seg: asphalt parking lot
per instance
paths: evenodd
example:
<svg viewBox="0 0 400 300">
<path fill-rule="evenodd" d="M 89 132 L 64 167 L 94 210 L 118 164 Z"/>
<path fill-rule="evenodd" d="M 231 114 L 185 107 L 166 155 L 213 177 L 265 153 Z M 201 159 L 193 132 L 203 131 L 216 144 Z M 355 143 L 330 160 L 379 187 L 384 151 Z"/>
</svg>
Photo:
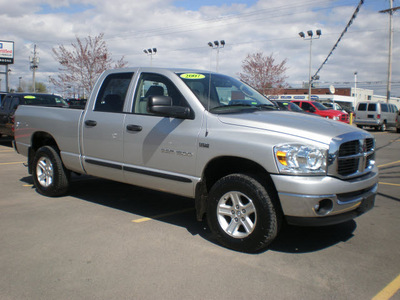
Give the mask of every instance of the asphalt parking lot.
<svg viewBox="0 0 400 300">
<path fill-rule="evenodd" d="M 58 198 L 49 198 L 39 195 L 32 186 L 32 180 L 23 164 L 25 158 L 15 153 L 8 138 L 0 138 L 0 299 L 380 299 L 400 299 L 400 134 L 393 132 L 371 132 L 377 138 L 377 163 L 380 169 L 380 182 L 374 210 L 352 221 L 330 227 L 308 228 L 287 226 L 267 251 L 253 255 L 240 253 L 223 248 L 211 240 L 206 224 L 196 221 L 193 200 L 95 178 L 74 176 L 70 195 Z"/>
</svg>

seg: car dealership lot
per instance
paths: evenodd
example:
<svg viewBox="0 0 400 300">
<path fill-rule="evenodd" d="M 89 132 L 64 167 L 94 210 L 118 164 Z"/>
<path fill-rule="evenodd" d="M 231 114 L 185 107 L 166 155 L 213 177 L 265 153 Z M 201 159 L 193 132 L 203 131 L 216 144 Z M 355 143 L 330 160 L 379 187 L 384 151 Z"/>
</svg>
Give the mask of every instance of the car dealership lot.
<svg viewBox="0 0 400 300">
<path fill-rule="evenodd" d="M 377 163 L 380 168 L 380 183 L 375 209 L 353 221 L 334 226 L 316 228 L 286 227 L 268 250 L 255 255 L 243 254 L 226 249 L 212 242 L 205 223 L 196 222 L 192 200 L 91 177 L 74 178 L 69 197 L 48 198 L 35 193 L 31 178 L 23 164 L 25 158 L 14 152 L 8 139 L 0 138 L 0 271 L 0 299 L 245 299 L 371 299 L 375 296 L 400 300 L 400 258 L 400 135 L 393 131 L 387 132 L 372 132 L 377 140 Z"/>
</svg>

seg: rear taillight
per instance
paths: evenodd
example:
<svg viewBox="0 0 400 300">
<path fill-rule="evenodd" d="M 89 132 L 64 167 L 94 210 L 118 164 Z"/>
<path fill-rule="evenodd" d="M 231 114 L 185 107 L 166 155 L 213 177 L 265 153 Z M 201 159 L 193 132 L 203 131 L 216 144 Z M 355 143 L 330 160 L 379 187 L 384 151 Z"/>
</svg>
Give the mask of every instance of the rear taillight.
<svg viewBox="0 0 400 300">
<path fill-rule="evenodd" d="M 11 122 L 12 126 L 11 127 L 13 133 L 15 129 L 14 126 L 15 117 L 13 116 L 11 118 Z"/>
<path fill-rule="evenodd" d="M 381 115 L 379 114 L 377 114 L 377 119 L 380 119 L 381 117 Z"/>
</svg>

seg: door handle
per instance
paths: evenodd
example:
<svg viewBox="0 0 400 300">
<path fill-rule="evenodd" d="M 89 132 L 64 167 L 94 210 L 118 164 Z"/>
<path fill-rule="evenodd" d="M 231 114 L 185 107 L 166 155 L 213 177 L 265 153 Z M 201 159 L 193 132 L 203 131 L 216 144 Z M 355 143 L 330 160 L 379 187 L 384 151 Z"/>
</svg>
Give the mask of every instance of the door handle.
<svg viewBox="0 0 400 300">
<path fill-rule="evenodd" d="M 128 131 L 132 131 L 137 132 L 142 131 L 142 126 L 130 124 L 126 126 L 126 127 Z"/>
<path fill-rule="evenodd" d="M 90 127 L 93 127 L 97 125 L 97 122 L 94 120 L 86 120 L 85 122 L 85 126 L 86 125 Z"/>
</svg>

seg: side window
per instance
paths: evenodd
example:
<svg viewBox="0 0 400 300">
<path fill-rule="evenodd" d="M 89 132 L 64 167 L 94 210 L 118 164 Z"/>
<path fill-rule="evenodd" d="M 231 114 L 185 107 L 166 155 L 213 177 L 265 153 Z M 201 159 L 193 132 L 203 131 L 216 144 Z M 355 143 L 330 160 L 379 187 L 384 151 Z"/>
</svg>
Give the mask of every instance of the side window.
<svg viewBox="0 0 400 300">
<path fill-rule="evenodd" d="M 8 110 L 12 99 L 11 97 L 6 97 L 3 101 L 2 103 L 1 110 Z"/>
<path fill-rule="evenodd" d="M 147 103 L 150 96 L 167 96 L 171 97 L 174 106 L 188 106 L 184 98 L 179 91 L 171 81 L 167 78 L 163 76 L 158 74 L 148 73 L 143 73 L 140 77 L 136 90 L 134 98 L 134 104 L 132 112 L 138 114 L 150 114 L 147 110 Z"/>
<path fill-rule="evenodd" d="M 377 110 L 377 106 L 376 103 L 369 103 L 368 107 L 368 111 L 376 111 Z"/>
<path fill-rule="evenodd" d="M 358 107 L 358 110 L 361 111 L 366 111 L 367 105 L 366 103 L 360 103 Z"/>
<path fill-rule="evenodd" d="M 115 73 L 107 76 L 104 81 L 97 97 L 94 110 L 104 112 L 122 112 L 126 95 L 133 75 L 133 73 Z"/>
<path fill-rule="evenodd" d="M 382 102 L 381 107 L 381 111 L 384 112 L 388 112 L 389 111 L 388 108 L 387 104 L 383 104 Z"/>
<path fill-rule="evenodd" d="M 308 111 L 312 110 L 313 107 L 310 103 L 304 102 L 303 101 L 302 106 L 303 110 Z"/>
<path fill-rule="evenodd" d="M 12 101 L 11 102 L 10 110 L 15 111 L 16 107 L 17 108 L 19 104 L 19 98 L 17 97 L 13 97 Z"/>
</svg>

